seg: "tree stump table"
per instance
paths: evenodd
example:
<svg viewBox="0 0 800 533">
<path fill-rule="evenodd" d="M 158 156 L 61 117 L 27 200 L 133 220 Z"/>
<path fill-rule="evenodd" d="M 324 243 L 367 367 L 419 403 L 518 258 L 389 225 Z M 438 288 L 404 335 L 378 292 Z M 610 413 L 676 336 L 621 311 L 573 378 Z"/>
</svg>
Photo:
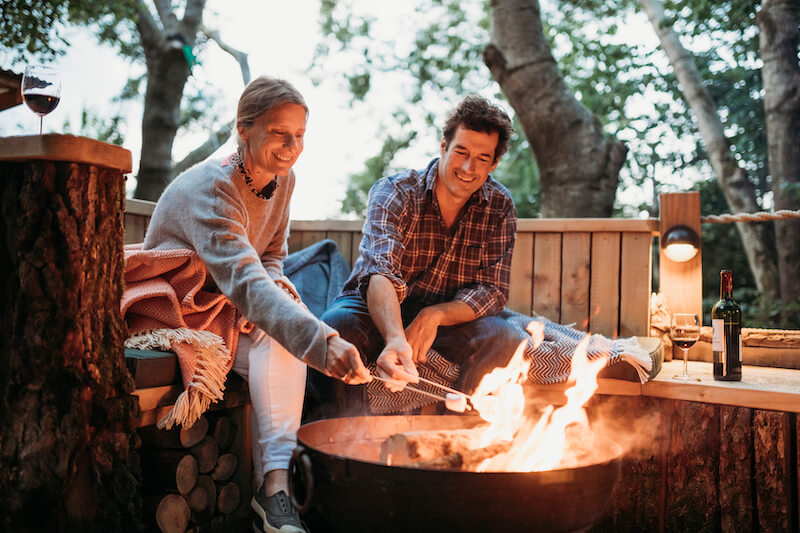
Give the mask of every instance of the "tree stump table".
<svg viewBox="0 0 800 533">
<path fill-rule="evenodd" d="M 123 359 L 124 326 L 120 314 L 120 299 L 123 288 L 123 246 L 124 174 L 131 171 L 131 153 L 126 149 L 67 134 L 0 138 L 0 293 L 3 297 L 0 315 L 0 469 L 0 530 L 20 532 L 49 531 L 135 531 L 141 529 L 139 511 L 141 506 L 136 438 L 131 422 L 132 384 Z"/>
</svg>

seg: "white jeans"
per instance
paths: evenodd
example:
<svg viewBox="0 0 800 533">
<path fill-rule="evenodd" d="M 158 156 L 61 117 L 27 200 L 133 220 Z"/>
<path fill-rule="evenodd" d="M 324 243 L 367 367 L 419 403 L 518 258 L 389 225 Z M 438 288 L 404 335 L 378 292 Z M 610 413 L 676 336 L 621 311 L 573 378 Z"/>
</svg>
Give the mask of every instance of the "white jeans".
<svg viewBox="0 0 800 533">
<path fill-rule="evenodd" d="M 280 344 L 257 327 L 251 334 L 241 334 L 233 369 L 248 382 L 251 402 L 251 427 L 255 484 L 259 486 L 267 472 L 277 469 L 287 469 L 296 441 L 296 434 L 301 421 L 306 379 L 306 365 L 292 355 Z"/>
</svg>

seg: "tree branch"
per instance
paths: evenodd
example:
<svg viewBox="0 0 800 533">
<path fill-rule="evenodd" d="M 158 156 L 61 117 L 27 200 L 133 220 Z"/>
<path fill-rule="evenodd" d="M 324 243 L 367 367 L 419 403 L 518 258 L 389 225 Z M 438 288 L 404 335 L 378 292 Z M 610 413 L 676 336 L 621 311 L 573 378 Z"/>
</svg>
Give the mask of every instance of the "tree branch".
<svg viewBox="0 0 800 533">
<path fill-rule="evenodd" d="M 244 85 L 246 85 L 250 82 L 251 76 L 248 59 L 248 54 L 234 48 L 222 41 L 219 31 L 210 29 L 202 25 L 201 30 L 209 39 L 214 41 L 221 49 L 234 57 L 240 66 Z"/>
<path fill-rule="evenodd" d="M 205 6 L 205 0 L 187 0 L 183 18 L 180 25 L 183 34 L 192 46 L 194 45 L 197 32 L 202 24 L 202 17 Z"/>
<path fill-rule="evenodd" d="M 164 40 L 165 37 L 161 29 L 143 0 L 137 1 L 137 19 L 136 24 L 142 39 L 142 44 L 146 52 L 153 49 L 157 48 L 159 41 Z"/>
<path fill-rule="evenodd" d="M 174 164 L 172 170 L 172 175 L 176 176 L 196 164 L 204 160 L 212 154 L 227 141 L 233 131 L 233 127 L 232 123 L 227 123 L 211 134 L 205 142 L 187 155 L 183 160 Z"/>
<path fill-rule="evenodd" d="M 692 55 L 682 44 L 677 33 L 667 21 L 664 6 L 661 0 L 639 0 L 655 31 L 673 69 L 684 99 L 693 113 L 710 162 L 730 209 L 734 212 L 754 212 L 760 210 L 755 190 L 747 177 L 747 173 L 734 159 L 729 141 L 724 132 L 724 128 L 715 104 L 705 87 Z M 774 299 L 778 297 L 778 275 L 777 264 L 774 259 L 774 242 L 770 238 L 763 223 L 755 224 L 736 223 L 759 291 Z"/>
<path fill-rule="evenodd" d="M 154 0 L 155 7 L 163 26 L 165 29 L 167 34 L 171 33 L 177 29 L 177 18 L 172 9 L 170 0 Z"/>
</svg>

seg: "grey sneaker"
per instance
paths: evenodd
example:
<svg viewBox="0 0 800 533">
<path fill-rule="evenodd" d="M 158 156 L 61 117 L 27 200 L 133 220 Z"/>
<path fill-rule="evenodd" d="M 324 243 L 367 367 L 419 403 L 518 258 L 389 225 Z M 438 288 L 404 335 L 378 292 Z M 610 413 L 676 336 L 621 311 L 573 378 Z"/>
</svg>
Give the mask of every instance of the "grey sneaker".
<svg viewBox="0 0 800 533">
<path fill-rule="evenodd" d="M 257 494 L 252 498 L 251 503 L 252 508 L 261 520 L 262 526 L 261 530 L 265 533 L 307 533 L 305 529 L 290 501 L 289 497 L 284 491 L 280 491 L 272 496 L 267 498 L 265 488 L 263 484 Z"/>
</svg>

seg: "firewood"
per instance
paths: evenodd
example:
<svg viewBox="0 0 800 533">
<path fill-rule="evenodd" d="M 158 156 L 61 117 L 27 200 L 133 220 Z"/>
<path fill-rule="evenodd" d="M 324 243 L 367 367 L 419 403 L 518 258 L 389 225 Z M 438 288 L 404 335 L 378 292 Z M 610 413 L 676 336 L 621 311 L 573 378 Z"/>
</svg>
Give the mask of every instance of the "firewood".
<svg viewBox="0 0 800 533">
<path fill-rule="evenodd" d="M 208 476 L 198 476 L 198 482 L 186 497 L 191 514 L 191 520 L 196 523 L 204 522 L 208 520 L 213 516 L 216 505 L 216 487 L 212 479 Z"/>
<path fill-rule="evenodd" d="M 241 493 L 239 485 L 234 482 L 228 482 L 226 483 L 217 485 L 217 508 L 220 513 L 227 514 L 232 514 L 238 507 L 241 500 Z"/>
<path fill-rule="evenodd" d="M 187 528 L 191 514 L 191 512 L 186 500 L 181 495 L 175 494 L 168 494 L 161 499 L 158 505 L 156 512 L 156 522 L 159 528 L 162 533 L 183 533 Z"/>
<path fill-rule="evenodd" d="M 464 452 L 480 447 L 480 438 L 483 428 L 469 429 L 424 431 L 415 431 L 391 435 L 383 444 L 381 448 L 381 461 L 388 464 L 397 465 L 408 465 L 422 461 L 429 461 L 446 456 Z"/>
<path fill-rule="evenodd" d="M 232 443 L 235 437 L 237 429 L 231 418 L 224 416 L 220 416 L 214 424 L 213 435 L 217 442 L 220 450 L 221 451 L 227 450 Z"/>
<path fill-rule="evenodd" d="M 197 459 L 198 465 L 198 469 L 201 474 L 206 474 L 211 472 L 214 468 L 216 466 L 219 454 L 216 440 L 211 436 L 207 436 L 191 448 L 191 454 Z"/>
<path fill-rule="evenodd" d="M 492 457 L 509 450 L 511 446 L 511 441 L 495 443 L 488 446 L 470 450 L 466 450 L 443 456 L 427 460 L 412 462 L 407 465 L 419 468 L 444 469 L 457 469 L 467 471 L 477 471 L 478 466 L 485 460 Z"/>
<path fill-rule="evenodd" d="M 180 441 L 183 447 L 190 448 L 203 440 L 208 433 L 209 425 L 208 419 L 205 416 L 201 415 L 199 419 L 191 426 L 188 427 L 182 426 L 180 430 Z"/>
<path fill-rule="evenodd" d="M 195 485 L 198 475 L 198 463 L 194 456 L 182 450 L 159 449 L 155 450 L 150 449 L 143 452 L 141 460 L 143 483 L 146 487 L 166 492 L 176 490 L 182 494 L 187 494 Z"/>
<path fill-rule="evenodd" d="M 226 481 L 235 473 L 238 466 L 238 457 L 232 453 L 225 453 L 220 455 L 215 466 L 210 475 L 213 480 L 218 482 L 222 481 Z"/>
</svg>

